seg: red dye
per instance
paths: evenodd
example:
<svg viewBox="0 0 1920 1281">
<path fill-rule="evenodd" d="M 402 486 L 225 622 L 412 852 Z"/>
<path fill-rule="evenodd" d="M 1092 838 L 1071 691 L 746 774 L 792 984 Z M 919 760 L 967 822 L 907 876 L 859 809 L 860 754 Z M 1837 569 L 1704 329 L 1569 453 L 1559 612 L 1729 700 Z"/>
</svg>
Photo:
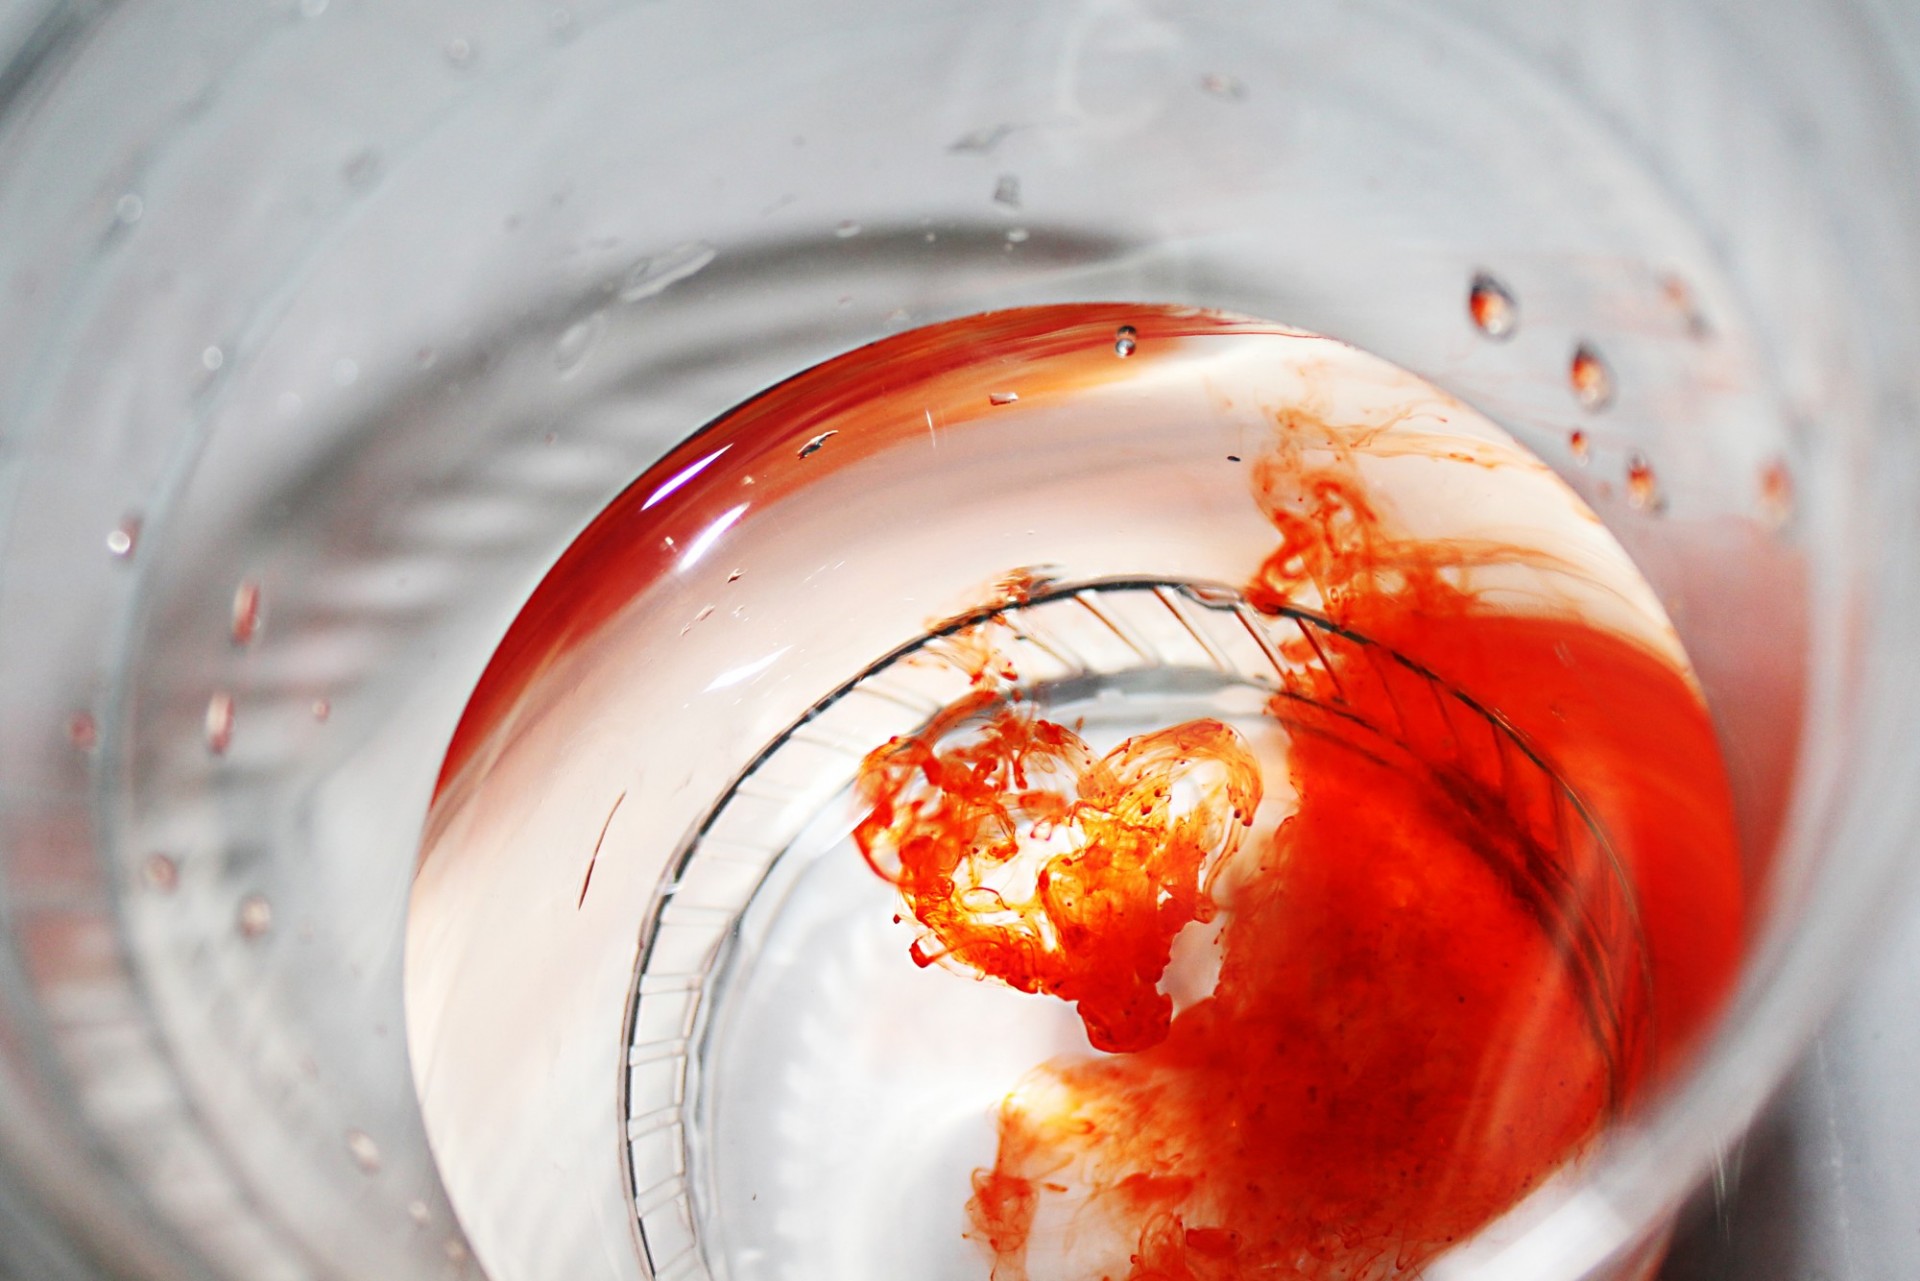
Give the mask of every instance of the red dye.
<svg viewBox="0 0 1920 1281">
<path fill-rule="evenodd" d="M 993 1281 L 1211 1281 L 1405 1276 L 1488 1222 L 1570 1158 L 1696 1036 L 1730 981 L 1739 950 L 1740 893 L 1729 804 L 1711 726 L 1697 693 L 1671 660 L 1576 618 L 1502 613 L 1458 586 L 1460 567 L 1502 552 L 1400 538 L 1327 428 L 1283 415 L 1277 445 L 1255 468 L 1255 495 L 1280 537 L 1245 593 L 1264 614 L 1310 613 L 1282 649 L 1302 666 L 1269 710 L 1285 729 L 1293 808 L 1267 843 L 1239 842 L 1262 792 L 1256 763 L 1232 728 L 1204 720 L 1137 737 L 1098 760 L 1074 732 L 1000 697 L 987 660 L 975 696 L 869 756 L 859 782 L 868 811 L 855 836 L 870 863 L 897 886 L 921 933 L 914 955 L 1075 1003 L 1099 1055 L 1041 1066 L 1000 1108 L 996 1162 L 975 1174 L 969 1233 L 991 1256 Z M 1220 975 L 1212 994 L 1177 1013 L 1158 986 L 1180 929 L 1219 918 Z"/>
</svg>

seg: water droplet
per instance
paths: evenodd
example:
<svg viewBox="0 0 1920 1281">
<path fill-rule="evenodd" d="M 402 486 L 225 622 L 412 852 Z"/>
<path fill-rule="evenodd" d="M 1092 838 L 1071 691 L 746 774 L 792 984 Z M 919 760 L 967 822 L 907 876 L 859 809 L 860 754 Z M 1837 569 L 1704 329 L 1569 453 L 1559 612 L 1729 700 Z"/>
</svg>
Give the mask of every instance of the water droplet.
<svg viewBox="0 0 1920 1281">
<path fill-rule="evenodd" d="M 431 1211 L 424 1201 L 417 1199 L 409 1202 L 407 1209 L 409 1216 L 413 1222 L 422 1227 L 428 1226 L 431 1221 Z"/>
<path fill-rule="evenodd" d="M 1643 455 L 1636 453 L 1629 458 L 1626 478 L 1628 498 L 1632 506 L 1642 509 L 1659 510 L 1662 505 L 1655 476 L 1650 463 Z"/>
<path fill-rule="evenodd" d="M 1468 298 L 1468 311 L 1473 324 L 1488 337 L 1502 340 L 1511 337 L 1517 328 L 1518 306 L 1510 291 L 1492 276 L 1482 273 L 1472 278 Z"/>
<path fill-rule="evenodd" d="M 997 180 L 992 197 L 994 202 L 1007 208 L 1016 209 L 1021 206 L 1021 190 L 1019 178 L 1012 174 L 1002 174 Z"/>
<path fill-rule="evenodd" d="M 834 231 L 836 237 L 842 239 L 849 239 L 860 235 L 863 230 L 862 224 L 855 220 L 845 219 L 836 224 Z"/>
<path fill-rule="evenodd" d="M 445 56 L 450 65 L 456 68 L 465 68 L 471 64 L 475 55 L 474 47 L 471 41 L 464 37 L 456 37 L 448 41 L 445 50 Z"/>
<path fill-rule="evenodd" d="M 550 12 L 548 20 L 549 28 L 555 39 L 562 40 L 569 39 L 575 28 L 575 19 L 573 13 L 565 7 L 556 7 Z"/>
<path fill-rule="evenodd" d="M 141 519 L 131 516 L 121 520 L 123 521 L 106 535 L 105 543 L 110 555 L 120 559 L 130 558 L 137 548 L 141 527 Z"/>
<path fill-rule="evenodd" d="M 1569 382 L 1579 403 L 1588 410 L 1598 411 L 1610 405 L 1614 396 L 1613 375 L 1601 356 L 1589 345 L 1583 343 L 1575 348 L 1569 367 Z"/>
<path fill-rule="evenodd" d="M 458 1264 L 463 1262 L 467 1259 L 469 1252 L 465 1244 L 457 1238 L 449 1237 L 443 1244 L 443 1253 L 450 1262 Z"/>
<path fill-rule="evenodd" d="M 1122 325 L 1117 330 L 1114 345 L 1115 354 L 1122 358 L 1130 357 L 1137 348 L 1137 331 L 1133 325 Z"/>
<path fill-rule="evenodd" d="M 354 1128 L 346 1133 L 346 1143 L 348 1150 L 356 1164 L 367 1174 L 374 1174 L 380 1170 L 382 1162 L 381 1152 L 376 1142 L 364 1132 Z"/>
<path fill-rule="evenodd" d="M 216 755 L 224 754 L 230 746 L 234 728 L 234 703 L 231 695 L 225 692 L 216 692 L 209 700 L 205 716 L 205 738 L 209 750 Z"/>
<path fill-rule="evenodd" d="M 554 353 L 555 365 L 560 377 L 567 378 L 578 372 L 598 344 L 606 328 L 604 314 L 596 313 L 569 326 L 556 341 Z"/>
<path fill-rule="evenodd" d="M 311 705 L 311 715 L 316 722 L 325 722 L 330 718 L 331 710 L 330 700 L 324 697 L 314 699 Z"/>
<path fill-rule="evenodd" d="M 298 8 L 301 15 L 307 18 L 316 18 L 325 13 L 328 7 L 328 0 L 299 0 Z"/>
<path fill-rule="evenodd" d="M 991 152 L 1007 137 L 1016 130 L 1016 126 L 1005 122 L 973 130 L 962 136 L 947 147 L 950 152 L 984 154 Z"/>
<path fill-rule="evenodd" d="M 209 371 L 217 371 L 223 366 L 225 358 L 224 353 L 219 346 L 207 346 L 201 354 L 201 361 L 205 369 Z"/>
<path fill-rule="evenodd" d="M 88 712 L 77 712 L 70 717 L 67 726 L 67 738 L 74 748 L 81 751 L 90 751 L 97 746 L 98 738 L 97 724 L 95 718 Z"/>
<path fill-rule="evenodd" d="M 661 253 L 640 259 L 628 269 L 618 293 L 620 300 L 631 303 L 655 296 L 670 286 L 695 274 L 712 262 L 717 255 L 716 247 L 705 242 L 687 242 Z"/>
<path fill-rule="evenodd" d="M 802 459 L 810 457 L 819 451 L 830 438 L 838 434 L 837 430 L 829 430 L 812 438 L 804 444 L 798 452 L 798 457 Z"/>
<path fill-rule="evenodd" d="M 247 896 L 241 900 L 236 913 L 236 923 L 238 931 L 245 940 L 257 940 L 267 935 L 272 930 L 274 913 L 270 901 L 263 895 L 256 893 Z"/>
<path fill-rule="evenodd" d="M 261 620 L 261 590 L 256 582 L 248 580 L 240 583 L 235 592 L 232 604 L 230 635 L 233 644 L 237 646 L 251 645 L 257 634 Z"/>
<path fill-rule="evenodd" d="M 126 193 L 119 197 L 115 205 L 115 215 L 118 221 L 125 225 L 131 225 L 139 221 L 144 212 L 144 201 L 137 193 Z"/>
<path fill-rule="evenodd" d="M 991 405 L 1002 406 L 1014 403 L 1020 399 L 1016 391 L 997 391 L 990 393 L 988 398 Z"/>
<path fill-rule="evenodd" d="M 1661 293 L 1667 304 L 1679 314 L 1690 337 L 1699 340 L 1710 336 L 1711 329 L 1706 317 L 1699 307 L 1693 292 L 1684 279 L 1676 275 L 1667 275 L 1661 279 Z"/>
<path fill-rule="evenodd" d="M 1587 465 L 1591 456 L 1591 443 L 1585 430 L 1575 429 L 1570 433 L 1568 442 L 1570 452 L 1575 463 L 1581 466 Z"/>
<path fill-rule="evenodd" d="M 1773 459 L 1762 468 L 1760 479 L 1760 495 L 1762 515 L 1769 527 L 1777 529 L 1783 526 L 1792 514 L 1794 495 L 1791 475 L 1782 459 Z"/>
<path fill-rule="evenodd" d="M 383 164 L 379 152 L 366 148 L 352 156 L 342 167 L 341 173 L 344 180 L 351 188 L 362 190 L 369 188 L 378 181 L 383 170 Z"/>
<path fill-rule="evenodd" d="M 332 371 L 332 376 L 335 383 L 343 387 L 350 386 L 357 382 L 360 375 L 360 368 L 356 360 L 350 357 L 342 357 L 335 361 Z"/>
<path fill-rule="evenodd" d="M 167 854 L 157 852 L 148 855 L 142 862 L 140 873 L 142 883 L 152 892 L 163 896 L 172 894 L 177 888 L 180 874 L 177 861 Z"/>
<path fill-rule="evenodd" d="M 1200 86 L 1207 92 L 1232 101 L 1239 101 L 1246 97 L 1246 86 L 1238 77 L 1221 73 L 1207 73 L 1201 77 Z"/>
<path fill-rule="evenodd" d="M 1029 229 L 1022 227 L 1009 228 L 1005 234 L 1005 239 L 1012 244 L 1018 244 L 1025 243 L 1030 237 Z"/>
</svg>

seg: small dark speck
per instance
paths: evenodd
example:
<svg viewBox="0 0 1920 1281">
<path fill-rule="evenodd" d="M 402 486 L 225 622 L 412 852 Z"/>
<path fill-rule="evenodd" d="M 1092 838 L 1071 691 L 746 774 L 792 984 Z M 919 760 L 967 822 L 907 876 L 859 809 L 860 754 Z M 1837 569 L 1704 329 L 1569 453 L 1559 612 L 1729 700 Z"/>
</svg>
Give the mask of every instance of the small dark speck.
<svg viewBox="0 0 1920 1281">
<path fill-rule="evenodd" d="M 1237 455 L 1227 455 L 1227 459 L 1228 461 L 1237 463 L 1242 461 L 1241 457 Z"/>
</svg>

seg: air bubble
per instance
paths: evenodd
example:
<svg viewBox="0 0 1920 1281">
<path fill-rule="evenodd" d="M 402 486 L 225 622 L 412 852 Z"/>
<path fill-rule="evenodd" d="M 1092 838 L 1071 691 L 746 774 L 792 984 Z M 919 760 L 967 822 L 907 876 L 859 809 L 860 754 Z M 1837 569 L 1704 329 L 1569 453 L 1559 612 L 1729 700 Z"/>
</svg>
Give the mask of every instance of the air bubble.
<svg viewBox="0 0 1920 1281">
<path fill-rule="evenodd" d="M 997 391 L 990 393 L 988 398 L 991 405 L 1002 406 L 1014 403 L 1020 399 L 1016 391 Z"/>
<path fill-rule="evenodd" d="M 119 559 L 129 559 L 136 551 L 142 522 L 136 517 L 128 517 L 106 535 L 105 544 L 109 554 Z"/>
<path fill-rule="evenodd" d="M 1660 510 L 1661 504 L 1657 483 L 1651 464 L 1644 456 L 1636 453 L 1629 460 L 1626 479 L 1629 502 L 1635 507 L 1641 509 Z"/>
<path fill-rule="evenodd" d="M 328 7 L 328 0 L 299 0 L 298 7 L 299 12 L 302 16 L 310 19 L 319 17 L 325 13 Z"/>
<path fill-rule="evenodd" d="M 992 198 L 995 203 L 1010 209 L 1018 209 L 1021 205 L 1021 188 L 1019 178 L 1012 174 L 1003 174 L 998 179 L 994 188 Z"/>
<path fill-rule="evenodd" d="M 360 374 L 360 367 L 357 361 L 350 357 L 340 357 L 333 365 L 332 376 L 335 383 L 342 387 L 350 386 L 358 381 Z"/>
<path fill-rule="evenodd" d="M 421 1227 L 427 1227 L 431 1221 L 431 1213 L 429 1208 L 423 1200 L 417 1200 L 410 1201 L 407 1208 L 409 1216 L 415 1224 Z"/>
<path fill-rule="evenodd" d="M 247 896 L 241 900 L 236 913 L 236 925 L 241 937 L 251 941 L 265 937 L 272 930 L 274 913 L 270 901 L 263 895 L 256 893 Z"/>
<path fill-rule="evenodd" d="M 582 367 L 600 340 L 606 325 L 604 315 L 596 313 L 569 326 L 556 341 L 554 355 L 556 370 L 562 378 L 570 377 Z"/>
<path fill-rule="evenodd" d="M 1005 240 L 1011 244 L 1018 244 L 1025 243 L 1030 237 L 1029 229 L 1022 227 L 1015 227 L 1007 230 L 1005 234 Z"/>
<path fill-rule="evenodd" d="M 845 219 L 835 225 L 834 234 L 838 239 L 849 239 L 859 236 L 863 230 L 862 224 L 855 220 Z"/>
<path fill-rule="evenodd" d="M 73 747 L 81 751 L 90 751 L 97 746 L 98 738 L 97 722 L 91 713 L 79 712 L 70 717 L 67 726 L 67 738 Z"/>
<path fill-rule="evenodd" d="M 172 894 L 177 888 L 180 874 L 177 861 L 167 854 L 155 852 L 149 855 L 143 860 L 140 871 L 141 881 L 149 891 L 163 896 Z"/>
<path fill-rule="evenodd" d="M 204 368 L 210 372 L 217 371 L 223 366 L 225 359 L 224 351 L 218 346 L 207 346 L 201 354 L 201 362 Z"/>
<path fill-rule="evenodd" d="M 1114 345 L 1115 354 L 1119 357 L 1124 358 L 1130 357 L 1137 348 L 1137 331 L 1135 327 L 1130 325 L 1122 325 L 1117 330 Z"/>
<path fill-rule="evenodd" d="M 222 755 L 228 750 L 233 736 L 235 716 L 234 703 L 231 695 L 225 692 L 216 692 L 209 700 L 205 715 L 205 738 L 208 749 L 215 755 Z"/>
<path fill-rule="evenodd" d="M 313 699 L 310 709 L 314 721 L 324 723 L 330 718 L 331 712 L 330 700 L 324 697 Z"/>
<path fill-rule="evenodd" d="M 261 591 L 257 582 L 245 580 L 236 589 L 231 608 L 230 637 L 235 646 L 247 646 L 253 642 L 260 626 L 262 601 Z"/>
<path fill-rule="evenodd" d="M 448 41 L 445 47 L 445 56 L 450 66 L 463 69 L 471 65 L 475 55 L 474 47 L 471 41 L 463 37 L 456 37 Z"/>
<path fill-rule="evenodd" d="M 1510 338 L 1517 329 L 1518 317 L 1517 303 L 1510 291 L 1494 277 L 1481 272 L 1472 279 L 1468 297 L 1468 311 L 1473 324 L 1487 337 L 1499 340 Z"/>
<path fill-rule="evenodd" d="M 1594 348 L 1583 343 L 1576 347 L 1569 365 L 1569 381 L 1576 398 L 1583 407 L 1591 411 L 1599 411 L 1610 405 L 1614 397 L 1613 375 L 1604 360 Z"/>
<path fill-rule="evenodd" d="M 364 1173 L 373 1174 L 380 1170 L 382 1163 L 382 1155 L 376 1141 L 364 1132 L 354 1128 L 346 1133 L 346 1144 L 350 1155 Z"/>
<path fill-rule="evenodd" d="M 1591 457 L 1591 443 L 1585 430 L 1575 429 L 1570 434 L 1568 440 L 1569 449 L 1575 463 L 1581 466 L 1587 465 Z"/>
<path fill-rule="evenodd" d="M 125 225 L 131 225 L 139 221 L 144 212 L 144 201 L 137 193 L 126 193 L 119 197 L 115 205 L 115 215 L 118 221 Z"/>
</svg>

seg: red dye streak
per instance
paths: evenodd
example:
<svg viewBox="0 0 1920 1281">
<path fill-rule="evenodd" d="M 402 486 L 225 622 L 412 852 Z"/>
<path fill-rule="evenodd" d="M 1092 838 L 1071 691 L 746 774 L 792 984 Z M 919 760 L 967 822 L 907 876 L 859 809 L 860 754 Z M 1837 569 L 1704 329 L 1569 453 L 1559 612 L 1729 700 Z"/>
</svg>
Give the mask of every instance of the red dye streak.
<svg viewBox="0 0 1920 1281">
<path fill-rule="evenodd" d="M 1133 738 L 1101 760 L 1069 729 L 1006 703 L 984 656 L 975 694 L 921 732 L 870 754 L 859 782 L 868 811 L 855 837 L 874 869 L 896 884 L 921 932 L 914 955 L 1075 1003 L 1098 1055 L 1044 1064 L 1000 1108 L 996 1162 L 974 1175 L 970 1234 L 991 1256 L 993 1281 L 1063 1278 L 1196 1281 L 1406 1276 L 1489 1221 L 1565 1162 L 1684 1052 L 1727 989 L 1740 951 L 1741 888 L 1728 795 L 1706 710 L 1672 661 L 1574 618 L 1501 613 L 1455 585 L 1450 570 L 1490 551 L 1403 539 L 1336 448 L 1328 459 L 1326 429 L 1282 414 L 1278 444 L 1255 468 L 1255 496 L 1279 537 L 1245 594 L 1264 613 L 1309 607 L 1338 625 L 1282 645 L 1300 673 L 1269 710 L 1286 729 L 1293 808 L 1268 843 L 1240 845 L 1261 790 L 1257 765 L 1233 729 L 1204 720 Z M 1214 993 L 1176 1014 L 1157 986 L 1180 928 L 1224 917 Z"/>
</svg>

